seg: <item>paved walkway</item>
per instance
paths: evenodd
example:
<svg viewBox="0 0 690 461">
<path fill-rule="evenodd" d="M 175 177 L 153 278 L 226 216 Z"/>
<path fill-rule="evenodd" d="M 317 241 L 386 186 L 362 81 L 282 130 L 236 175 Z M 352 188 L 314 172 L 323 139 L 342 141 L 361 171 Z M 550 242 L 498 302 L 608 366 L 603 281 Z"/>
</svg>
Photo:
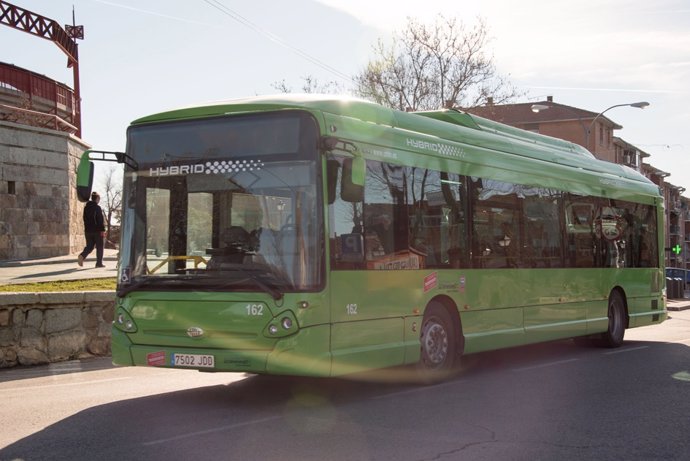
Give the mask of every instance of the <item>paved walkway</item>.
<svg viewBox="0 0 690 461">
<path fill-rule="evenodd" d="M 104 268 L 95 268 L 95 250 L 84 262 L 83 268 L 77 265 L 77 255 L 60 256 L 51 258 L 16 261 L 0 261 L 0 285 L 69 280 L 76 280 L 96 278 L 116 277 L 117 255 L 117 250 L 104 249 Z"/>
<path fill-rule="evenodd" d="M 686 292 L 685 295 L 686 297 L 683 299 L 673 299 L 667 300 L 667 309 L 670 311 L 680 311 L 690 309 L 690 293 Z"/>
</svg>

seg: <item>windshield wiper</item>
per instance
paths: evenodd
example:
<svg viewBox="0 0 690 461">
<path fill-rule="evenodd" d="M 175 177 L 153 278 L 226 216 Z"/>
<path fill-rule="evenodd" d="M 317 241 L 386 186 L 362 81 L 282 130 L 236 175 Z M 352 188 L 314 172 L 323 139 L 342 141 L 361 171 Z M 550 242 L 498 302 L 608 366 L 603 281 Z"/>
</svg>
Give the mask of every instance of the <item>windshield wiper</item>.
<svg viewBox="0 0 690 461">
<path fill-rule="evenodd" d="M 198 283 L 204 281 L 219 281 L 223 279 L 216 277 L 211 277 L 207 275 L 201 276 L 195 275 L 193 276 L 179 276 L 172 278 L 146 278 L 125 286 L 119 286 L 116 292 L 118 297 L 123 297 L 127 294 L 146 286 L 157 285 L 167 285 L 181 282 L 192 283 Z M 224 280 L 219 288 L 235 285 L 240 285 L 250 281 L 277 301 L 283 298 L 283 292 L 278 288 L 276 284 L 268 282 L 256 273 L 256 268 L 252 272 L 245 270 L 241 271 L 245 277 L 241 279 L 229 281 Z"/>
<path fill-rule="evenodd" d="M 276 301 L 280 300 L 283 296 L 283 292 L 278 289 L 277 286 L 268 284 L 264 281 L 258 276 L 249 272 L 246 272 L 247 278 L 242 281 L 251 280 L 265 292 L 269 294 Z"/>
<path fill-rule="evenodd" d="M 234 272 L 239 273 L 246 278 L 235 280 L 231 280 L 222 285 L 222 287 L 236 285 L 240 285 L 248 281 L 250 281 L 267 293 L 276 301 L 282 299 L 284 294 L 279 288 L 279 284 L 268 281 L 266 277 L 270 277 L 278 281 L 282 278 L 269 266 L 262 264 L 256 264 L 226 263 L 221 268 L 213 270 L 220 272 Z M 283 279 L 282 285 L 285 284 Z"/>
</svg>

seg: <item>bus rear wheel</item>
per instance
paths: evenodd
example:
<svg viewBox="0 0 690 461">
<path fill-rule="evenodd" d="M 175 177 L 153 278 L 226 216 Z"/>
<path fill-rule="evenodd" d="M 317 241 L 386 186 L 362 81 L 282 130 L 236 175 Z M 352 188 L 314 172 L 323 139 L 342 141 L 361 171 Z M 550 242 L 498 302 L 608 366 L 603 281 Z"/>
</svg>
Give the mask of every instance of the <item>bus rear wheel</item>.
<svg viewBox="0 0 690 461">
<path fill-rule="evenodd" d="M 604 346 L 612 348 L 619 347 L 623 342 L 626 326 L 626 313 L 625 302 L 622 295 L 617 291 L 613 291 L 609 297 L 608 312 L 608 328 L 607 332 L 603 333 L 601 338 Z"/>
<path fill-rule="evenodd" d="M 441 305 L 433 302 L 426 310 L 423 321 L 420 338 L 421 346 L 420 359 L 418 367 L 424 381 L 434 382 L 448 377 L 455 371 L 458 360 L 458 332 L 454 326 L 453 320 L 448 310 Z"/>
</svg>

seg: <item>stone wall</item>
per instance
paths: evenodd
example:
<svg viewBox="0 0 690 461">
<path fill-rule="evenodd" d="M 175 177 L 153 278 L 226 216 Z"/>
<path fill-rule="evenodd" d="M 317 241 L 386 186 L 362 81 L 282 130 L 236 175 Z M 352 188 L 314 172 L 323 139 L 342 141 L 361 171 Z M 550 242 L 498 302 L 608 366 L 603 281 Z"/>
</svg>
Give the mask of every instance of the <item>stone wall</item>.
<svg viewBox="0 0 690 461">
<path fill-rule="evenodd" d="M 83 227 L 81 216 L 83 205 L 76 198 L 76 171 L 81 153 L 89 147 L 75 136 L 59 131 L 0 121 L 0 260 L 11 260 L 50 257 L 77 253 L 84 246 Z"/>
<path fill-rule="evenodd" d="M 19 293 L 0 294 L 0 369 L 20 365 L 34 365 L 95 356 L 106 356 L 110 354 L 111 323 L 113 319 L 115 295 L 112 291 L 99 292 Z"/>
</svg>

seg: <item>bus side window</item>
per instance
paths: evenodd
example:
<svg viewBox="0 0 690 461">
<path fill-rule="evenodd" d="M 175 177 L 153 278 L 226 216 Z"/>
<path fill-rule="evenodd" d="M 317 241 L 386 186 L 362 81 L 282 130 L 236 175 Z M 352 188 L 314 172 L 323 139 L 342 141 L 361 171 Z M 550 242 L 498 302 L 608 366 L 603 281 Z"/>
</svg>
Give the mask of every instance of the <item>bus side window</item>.
<svg viewBox="0 0 690 461">
<path fill-rule="evenodd" d="M 374 253 L 390 254 L 394 252 L 395 239 L 394 230 L 392 226 L 392 221 L 389 214 L 379 214 L 366 219 L 367 238 L 366 241 L 372 246 L 376 247 Z M 368 259 L 372 259 L 373 256 L 368 253 Z"/>
<path fill-rule="evenodd" d="M 329 232 L 331 263 L 333 269 L 342 270 L 364 269 L 364 257 L 363 202 L 363 188 L 352 184 L 350 174 L 351 170 L 351 159 L 338 158 L 327 160 L 329 215 Z M 345 162 L 350 165 L 349 171 L 346 170 Z M 340 170 L 340 179 L 338 174 Z"/>
<path fill-rule="evenodd" d="M 407 197 L 409 249 L 423 256 L 424 267 L 452 267 L 457 268 L 469 266 L 469 254 L 467 243 L 465 216 L 466 196 L 466 178 L 457 174 L 414 167 L 406 169 L 404 188 Z"/>
<path fill-rule="evenodd" d="M 329 159 L 326 164 L 327 174 L 327 203 L 330 205 L 334 203 L 336 198 L 336 191 L 337 187 L 338 173 L 340 169 L 340 163 L 336 160 Z"/>
</svg>

